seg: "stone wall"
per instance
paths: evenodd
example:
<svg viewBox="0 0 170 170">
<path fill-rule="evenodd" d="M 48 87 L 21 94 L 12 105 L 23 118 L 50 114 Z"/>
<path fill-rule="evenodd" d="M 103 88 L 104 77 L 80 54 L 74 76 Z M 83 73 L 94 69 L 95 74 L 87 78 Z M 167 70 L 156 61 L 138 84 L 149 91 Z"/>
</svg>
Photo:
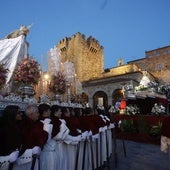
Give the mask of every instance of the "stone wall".
<svg viewBox="0 0 170 170">
<path fill-rule="evenodd" d="M 57 44 L 57 48 L 61 50 L 62 62 L 69 61 L 74 63 L 75 68 L 77 76 L 81 82 L 84 81 L 98 77 L 103 73 L 104 69 L 104 64 L 103 47 L 101 46 L 100 45 L 98 41 L 92 37 L 90 37 L 86 39 L 85 35 L 84 35 L 80 33 L 77 33 L 70 38 L 65 38 L 62 40 Z"/>
<path fill-rule="evenodd" d="M 169 84 L 170 82 L 169 78 L 170 72 L 170 46 L 165 46 L 167 47 L 164 47 L 145 52 L 146 57 L 138 60 L 135 60 L 128 63 L 131 64 L 133 63 L 137 65 L 141 70 L 150 72 L 154 76 L 159 80 L 161 84 Z"/>
</svg>

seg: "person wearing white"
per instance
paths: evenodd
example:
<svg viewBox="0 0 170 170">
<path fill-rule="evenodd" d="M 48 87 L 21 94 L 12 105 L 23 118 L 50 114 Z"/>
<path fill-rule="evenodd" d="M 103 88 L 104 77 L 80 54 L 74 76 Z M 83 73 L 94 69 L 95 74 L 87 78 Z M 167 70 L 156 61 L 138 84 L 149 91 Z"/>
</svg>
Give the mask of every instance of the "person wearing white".
<svg viewBox="0 0 170 170">
<path fill-rule="evenodd" d="M 55 140 L 51 138 L 53 126 L 53 124 L 51 124 L 50 114 L 51 114 L 50 106 L 49 105 L 44 103 L 45 104 L 40 104 L 38 107 L 40 115 L 40 121 L 44 124 L 43 128 L 48 134 L 48 139 L 46 143 L 43 148 L 43 149 L 40 154 L 40 169 L 43 170 L 55 170 L 56 168 L 56 162 L 55 162 L 58 158 L 57 159 L 57 155 L 55 151 L 56 147 L 56 142 Z"/>
<path fill-rule="evenodd" d="M 66 170 L 68 169 L 67 158 L 67 150 L 65 142 L 64 144 L 64 139 L 66 138 L 70 131 L 69 130 L 64 119 L 61 119 L 61 107 L 60 107 L 57 105 L 53 105 L 51 108 L 51 117 L 53 125 L 56 125 L 54 126 L 58 127 L 58 131 L 56 127 L 55 130 L 57 130 L 53 136 L 53 138 L 56 142 L 56 146 L 55 150 L 57 155 L 56 164 L 56 170 Z"/>
<path fill-rule="evenodd" d="M 19 151 L 15 151 L 10 154 L 6 156 L 0 156 L 0 170 L 8 170 L 10 165 L 10 163 L 14 163 L 17 159 L 19 154 Z"/>
</svg>

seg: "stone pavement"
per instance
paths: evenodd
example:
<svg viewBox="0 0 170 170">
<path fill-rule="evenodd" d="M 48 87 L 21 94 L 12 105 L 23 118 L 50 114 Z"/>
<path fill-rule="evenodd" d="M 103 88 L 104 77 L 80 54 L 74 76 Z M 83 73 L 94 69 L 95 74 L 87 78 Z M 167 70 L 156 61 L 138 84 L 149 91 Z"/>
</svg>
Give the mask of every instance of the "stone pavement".
<svg viewBox="0 0 170 170">
<path fill-rule="evenodd" d="M 107 166 L 107 167 L 102 168 L 102 170 L 114 170 L 112 169 L 119 170 L 170 170 L 170 164 L 169 157 L 168 153 L 164 153 L 160 151 L 160 146 L 158 145 L 147 144 L 134 142 L 133 141 L 125 140 L 126 156 L 125 158 L 125 156 L 123 148 L 123 144 L 122 140 L 117 140 L 117 167 L 115 167 L 115 157 L 114 153 L 110 159 L 110 164 L 109 162 L 110 167 Z"/>
</svg>

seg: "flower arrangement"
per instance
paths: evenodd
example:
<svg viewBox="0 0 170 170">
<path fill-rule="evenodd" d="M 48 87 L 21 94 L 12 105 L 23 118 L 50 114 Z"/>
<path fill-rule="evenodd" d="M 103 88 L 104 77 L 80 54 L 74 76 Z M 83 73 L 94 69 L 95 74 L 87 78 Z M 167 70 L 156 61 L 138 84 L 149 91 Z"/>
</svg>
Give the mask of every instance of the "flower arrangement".
<svg viewBox="0 0 170 170">
<path fill-rule="evenodd" d="M 152 108 L 151 113 L 154 115 L 160 116 L 161 115 L 166 114 L 166 108 L 161 104 L 155 103 L 153 107 Z"/>
<path fill-rule="evenodd" d="M 135 105 L 130 105 L 126 106 L 125 110 L 125 114 L 130 115 L 135 115 L 140 113 L 140 110 L 138 106 L 134 104 Z"/>
<path fill-rule="evenodd" d="M 40 67 L 37 61 L 36 61 L 31 57 L 26 57 L 28 58 L 23 58 L 20 63 L 19 63 L 14 71 L 13 77 L 14 83 L 19 84 L 28 85 L 26 84 L 32 85 L 37 84 L 40 77 Z"/>
<path fill-rule="evenodd" d="M 4 64 L 0 64 L 0 89 L 5 85 L 8 71 L 9 70 L 4 67 Z"/>
<path fill-rule="evenodd" d="M 105 110 L 104 106 L 99 104 L 97 105 L 97 109 L 101 110 Z"/>
<path fill-rule="evenodd" d="M 135 89 L 136 93 L 138 91 L 143 91 L 148 90 L 148 87 L 143 85 L 138 85 L 140 86 L 136 86 Z"/>
<path fill-rule="evenodd" d="M 119 107 L 114 106 L 112 105 L 109 109 L 109 113 L 119 113 L 120 110 Z"/>
<path fill-rule="evenodd" d="M 51 81 L 49 85 L 49 90 L 56 94 L 64 94 L 66 90 L 66 80 L 64 75 L 60 72 L 60 71 L 55 74 L 57 75 L 52 75 Z"/>
</svg>

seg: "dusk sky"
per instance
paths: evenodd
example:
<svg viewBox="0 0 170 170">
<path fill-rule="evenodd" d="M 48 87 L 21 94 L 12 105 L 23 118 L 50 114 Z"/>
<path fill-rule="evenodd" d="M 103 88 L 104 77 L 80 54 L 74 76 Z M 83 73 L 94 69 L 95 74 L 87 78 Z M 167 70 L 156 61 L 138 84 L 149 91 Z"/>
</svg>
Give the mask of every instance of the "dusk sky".
<svg viewBox="0 0 170 170">
<path fill-rule="evenodd" d="M 117 66 L 117 62 L 119 58 L 123 59 L 125 64 L 129 61 L 139 59 L 145 57 L 145 51 L 147 51 L 170 45 L 170 0 L 47 0 L 26 0 L 28 1 L 20 0 L 6 0 L 1 2 L 0 9 L 0 39 L 1 39 L 14 30 L 18 29 L 22 25 L 28 25 L 33 24 L 27 37 L 27 41 L 30 43 L 29 54 L 38 60 L 39 64 L 43 64 L 44 71 L 46 68 L 45 64 L 46 62 L 46 55 L 48 51 L 56 45 L 59 41 L 65 37 L 70 37 L 78 32 L 84 34 L 87 39 L 90 35 L 99 41 L 100 45 L 104 47 L 104 64 L 105 68 L 109 68 Z"/>
</svg>

